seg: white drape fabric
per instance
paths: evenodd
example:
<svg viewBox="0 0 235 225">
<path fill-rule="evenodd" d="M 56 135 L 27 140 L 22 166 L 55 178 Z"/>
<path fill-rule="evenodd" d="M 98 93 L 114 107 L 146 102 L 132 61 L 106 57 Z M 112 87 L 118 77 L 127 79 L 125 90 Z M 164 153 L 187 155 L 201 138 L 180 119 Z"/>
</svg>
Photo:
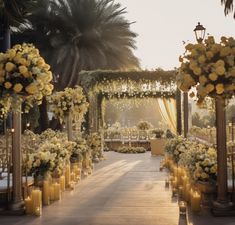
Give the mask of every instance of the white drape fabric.
<svg viewBox="0 0 235 225">
<path fill-rule="evenodd" d="M 158 98 L 157 101 L 158 109 L 161 115 L 163 120 L 168 126 L 171 131 L 175 134 L 177 133 L 176 122 L 176 100 L 172 98 Z"/>
</svg>

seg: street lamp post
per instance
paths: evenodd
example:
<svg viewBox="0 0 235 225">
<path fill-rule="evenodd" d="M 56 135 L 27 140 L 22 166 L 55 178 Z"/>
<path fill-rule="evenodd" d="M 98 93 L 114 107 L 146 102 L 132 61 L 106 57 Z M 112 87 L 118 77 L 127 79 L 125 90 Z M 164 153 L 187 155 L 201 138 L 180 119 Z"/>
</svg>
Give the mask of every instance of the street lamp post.
<svg viewBox="0 0 235 225">
<path fill-rule="evenodd" d="M 198 22 L 198 24 L 195 28 L 194 30 L 197 42 L 199 43 L 203 43 L 201 42 L 203 41 L 205 36 L 206 28 L 202 27 L 204 26 L 199 23 L 201 22 Z"/>
</svg>

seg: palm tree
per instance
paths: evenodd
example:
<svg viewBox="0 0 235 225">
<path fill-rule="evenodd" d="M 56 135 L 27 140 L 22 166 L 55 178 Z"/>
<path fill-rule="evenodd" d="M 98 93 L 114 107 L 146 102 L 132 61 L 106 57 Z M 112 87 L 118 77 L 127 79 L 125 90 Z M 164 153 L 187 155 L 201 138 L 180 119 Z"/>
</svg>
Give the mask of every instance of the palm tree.
<svg viewBox="0 0 235 225">
<path fill-rule="evenodd" d="M 224 5 L 224 10 L 226 16 L 227 14 L 234 11 L 233 8 L 233 0 L 221 0 L 221 4 Z M 235 11 L 234 13 L 234 19 L 235 17 Z"/>
<path fill-rule="evenodd" d="M 114 3 L 114 0 L 40 0 L 29 18 L 30 24 L 27 28 L 22 30 L 22 33 L 15 35 L 18 41 L 22 38 L 27 41 L 32 42 L 41 50 L 41 53 L 52 67 L 54 74 L 59 74 L 57 89 L 62 89 L 68 86 L 72 86 L 76 85 L 78 79 L 78 75 L 81 70 L 110 69 L 117 69 L 121 70 L 128 69 L 139 68 L 139 64 L 138 59 L 134 56 L 132 51 L 135 47 L 135 40 L 136 34 L 130 30 L 130 23 L 124 18 L 125 10 L 120 4 Z"/>
<path fill-rule="evenodd" d="M 28 13 L 28 8 L 34 0 L 0 0 L 0 51 L 6 51 L 11 45 L 10 33 L 12 27 L 16 27 L 15 28 L 20 26 L 25 22 L 25 18 Z"/>
</svg>

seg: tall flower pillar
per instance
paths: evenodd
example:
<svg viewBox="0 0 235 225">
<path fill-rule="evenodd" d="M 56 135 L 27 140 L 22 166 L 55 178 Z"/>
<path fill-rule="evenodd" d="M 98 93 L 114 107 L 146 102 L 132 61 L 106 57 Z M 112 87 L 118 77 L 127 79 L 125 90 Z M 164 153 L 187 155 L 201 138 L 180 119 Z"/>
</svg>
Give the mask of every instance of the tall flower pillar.
<svg viewBox="0 0 235 225">
<path fill-rule="evenodd" d="M 225 105 L 225 99 L 220 97 L 216 97 L 216 132 L 217 154 L 217 162 L 218 166 L 217 173 L 217 181 L 218 185 L 217 192 L 217 199 L 214 203 L 213 212 L 216 215 L 223 215 L 232 208 L 232 206 L 229 202 L 227 194 L 228 194 L 227 179 L 227 159 L 226 138 L 226 126 Z"/>
<path fill-rule="evenodd" d="M 13 110 L 13 127 L 12 148 L 12 182 L 13 186 L 12 191 L 12 201 L 10 205 L 10 209 L 19 213 L 24 213 L 24 204 L 22 194 L 22 161 L 21 140 L 21 102 L 14 99 L 15 102 L 12 104 L 14 105 Z"/>
</svg>

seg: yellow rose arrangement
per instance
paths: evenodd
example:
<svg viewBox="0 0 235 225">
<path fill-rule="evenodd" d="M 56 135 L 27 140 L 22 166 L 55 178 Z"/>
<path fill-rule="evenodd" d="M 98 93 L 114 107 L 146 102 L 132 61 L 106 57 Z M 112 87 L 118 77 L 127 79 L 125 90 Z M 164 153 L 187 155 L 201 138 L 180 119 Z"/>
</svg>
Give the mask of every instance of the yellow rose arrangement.
<svg viewBox="0 0 235 225">
<path fill-rule="evenodd" d="M 177 75 L 177 84 L 180 89 L 185 92 L 189 91 L 191 87 L 196 86 L 197 91 L 198 103 L 201 103 L 207 95 L 211 97 L 219 96 L 229 98 L 235 93 L 235 39 L 232 37 L 221 37 L 220 43 L 216 43 L 213 36 L 209 36 L 203 43 L 191 44 L 186 45 L 185 49 L 186 49 L 185 53 L 180 58 L 181 65 L 179 69 L 179 73 Z"/>
<path fill-rule="evenodd" d="M 18 44 L 14 46 L 5 53 L 0 53 L 0 94 L 2 98 L 6 98 L 10 97 L 17 96 L 21 98 L 21 100 L 35 101 L 36 103 L 40 104 L 43 97 L 51 94 L 53 89 L 53 85 L 49 83 L 52 81 L 52 72 L 50 71 L 50 67 L 39 54 L 39 50 L 31 44 L 21 44 L 23 45 Z"/>
<path fill-rule="evenodd" d="M 66 87 L 64 91 L 57 92 L 48 98 L 48 100 L 52 107 L 51 106 L 51 111 L 54 113 L 55 117 L 59 119 L 61 123 L 65 120 L 66 115 L 70 112 L 74 121 L 81 120 L 82 120 L 84 116 L 88 109 L 88 103 L 84 94 L 83 91 L 82 87 L 78 86 L 74 87 L 76 88 L 67 88 Z"/>
</svg>

